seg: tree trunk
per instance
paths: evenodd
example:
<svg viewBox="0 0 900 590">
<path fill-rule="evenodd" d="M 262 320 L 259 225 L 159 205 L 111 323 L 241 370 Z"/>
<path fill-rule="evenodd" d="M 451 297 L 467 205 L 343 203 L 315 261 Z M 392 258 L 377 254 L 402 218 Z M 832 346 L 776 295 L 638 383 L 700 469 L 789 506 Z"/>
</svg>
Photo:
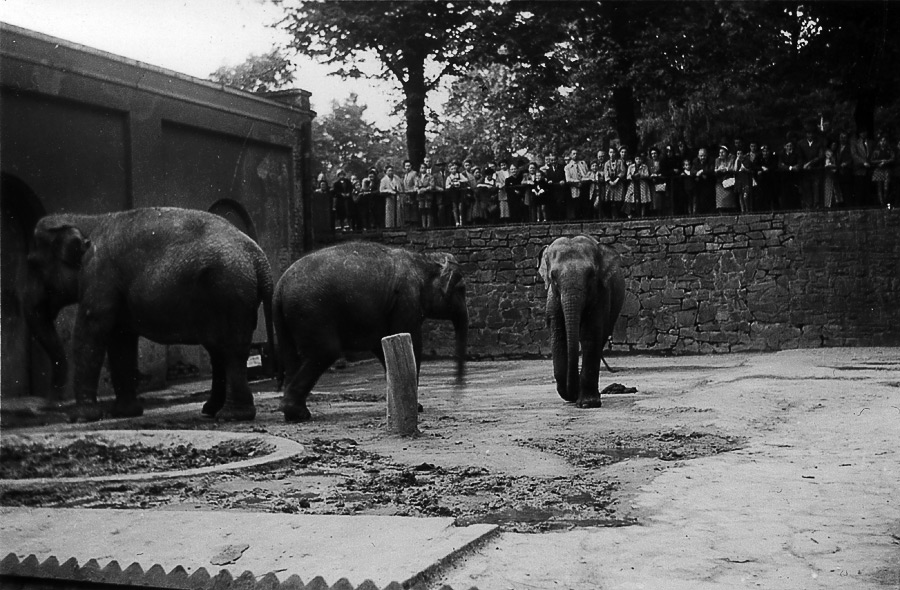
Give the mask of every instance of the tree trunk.
<svg viewBox="0 0 900 590">
<path fill-rule="evenodd" d="M 622 145 L 628 148 L 630 154 L 634 154 L 638 146 L 637 127 L 636 119 L 637 117 L 635 99 L 633 90 L 631 86 L 618 86 L 613 91 L 612 98 L 615 112 L 616 130 L 619 138 Z"/>
<path fill-rule="evenodd" d="M 418 168 L 426 154 L 426 138 L 425 134 L 426 128 L 425 103 L 427 94 L 424 69 L 424 59 L 420 63 L 417 59 L 416 63 L 410 66 L 407 80 L 403 85 L 405 100 L 406 132 L 408 157 L 412 164 L 414 169 Z"/>
<path fill-rule="evenodd" d="M 870 137 L 874 137 L 874 127 L 875 101 L 871 90 L 861 89 L 857 95 L 854 113 L 854 119 L 857 133 L 862 130 L 866 130 Z"/>
</svg>

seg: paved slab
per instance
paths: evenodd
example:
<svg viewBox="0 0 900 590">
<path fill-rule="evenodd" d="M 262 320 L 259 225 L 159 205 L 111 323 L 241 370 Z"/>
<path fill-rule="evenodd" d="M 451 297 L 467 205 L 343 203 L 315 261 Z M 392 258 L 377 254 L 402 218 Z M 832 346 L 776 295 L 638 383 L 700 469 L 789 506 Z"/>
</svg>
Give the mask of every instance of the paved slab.
<svg viewBox="0 0 900 590">
<path fill-rule="evenodd" d="M 547 450 L 553 441 L 590 440 L 600 431 L 627 434 L 668 431 L 727 433 L 742 440 L 740 450 L 675 462 L 635 457 L 601 469 L 603 477 L 618 483 L 621 503 L 637 525 L 617 528 L 581 527 L 525 535 L 508 529 L 486 539 L 470 526 L 464 533 L 485 541 L 465 552 L 466 539 L 440 545 L 439 538 L 456 538 L 450 519 L 437 519 L 426 540 L 407 530 L 407 524 L 434 520 L 367 516 L 330 517 L 263 513 L 139 511 L 140 518 L 118 511 L 96 511 L 125 519 L 114 539 L 132 538 L 126 561 L 161 562 L 216 569 L 210 559 L 248 546 L 229 569 L 258 573 L 311 562 L 330 571 L 296 572 L 305 579 L 320 574 L 330 583 L 345 574 L 354 585 L 376 574 L 355 569 L 383 567 L 389 572 L 375 583 L 400 582 L 439 562 L 446 564 L 426 587 L 491 590 L 562 588 L 731 590 L 735 588 L 900 590 L 900 348 L 843 348 L 676 358 L 619 356 L 611 359 L 616 375 L 602 374 L 601 387 L 613 380 L 639 388 L 636 396 L 612 397 L 600 409 L 580 410 L 559 400 L 553 388 L 551 362 L 542 360 L 472 363 L 464 389 L 452 385 L 453 363 L 425 363 L 420 388 L 426 412 L 420 415 L 421 438 L 400 440 L 383 434 L 384 403 L 341 402 L 341 394 L 383 392 L 383 374 L 376 364 L 328 373 L 318 385 L 312 423 L 285 425 L 272 394 L 258 395 L 260 411 L 253 427 L 300 440 L 353 438 L 360 448 L 404 465 L 482 466 L 494 473 L 537 481 L 570 476 L 581 468 Z M 88 529 L 64 512 L 0 510 L 0 549 L 9 550 L 10 539 L 43 539 L 53 554 L 69 553 L 83 559 Z M 82 543 L 75 547 L 56 547 L 56 537 L 29 524 L 54 517 Z M 307 490 L 311 478 L 289 475 L 277 488 Z M 249 476 L 243 481 L 228 479 L 229 491 L 262 485 Z M 8 529 L 13 516 L 24 521 L 21 529 Z M 342 523 L 331 528 L 309 524 L 329 520 Z M 64 425 L 52 430 L 84 429 L 85 425 Z M 198 413 L 199 405 L 179 410 Z M 200 497 L 190 501 L 205 507 Z"/>
<path fill-rule="evenodd" d="M 226 568 L 236 577 L 246 570 L 260 576 L 273 571 L 282 581 L 294 573 L 307 582 L 320 574 L 330 585 L 337 581 L 338 572 L 355 586 L 368 579 L 381 588 L 392 582 L 411 583 L 427 575 L 461 551 L 493 534 L 497 528 L 492 525 L 453 526 L 451 518 L 405 518 L 401 517 L 286 515 L 257 513 L 153 511 L 137 510 L 1 508 L 0 513 L 0 554 L 16 553 L 21 559 L 33 553 L 41 561 L 55 555 L 61 561 L 74 556 L 81 565 L 94 558 L 102 566 L 115 559 L 123 569 L 137 560 L 145 570 L 155 563 L 161 565 L 167 572 L 180 565 L 190 573 L 202 567 L 212 574 Z"/>
</svg>

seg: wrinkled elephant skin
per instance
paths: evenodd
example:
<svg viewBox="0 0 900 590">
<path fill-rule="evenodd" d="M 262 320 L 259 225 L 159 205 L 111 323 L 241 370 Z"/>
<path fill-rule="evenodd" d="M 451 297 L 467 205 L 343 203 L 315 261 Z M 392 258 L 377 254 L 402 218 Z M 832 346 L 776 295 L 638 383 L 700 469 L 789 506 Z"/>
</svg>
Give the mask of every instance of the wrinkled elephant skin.
<svg viewBox="0 0 900 590">
<path fill-rule="evenodd" d="M 35 228 L 33 248 L 28 257 L 28 276 L 20 296 L 29 326 L 54 363 L 53 383 L 58 397 L 65 385 L 67 365 L 63 349 L 52 322 L 65 305 L 78 304 L 73 336 L 74 395 L 77 403 L 71 419 L 89 421 L 99 419 L 103 413 L 97 402 L 97 388 L 104 357 L 108 355 L 110 374 L 116 397 L 111 413 L 116 416 L 137 416 L 143 411 L 136 393 L 138 374 L 138 336 L 163 344 L 197 344 L 209 351 L 213 374 L 211 395 L 202 412 L 223 420 L 252 420 L 256 412 L 247 381 L 246 364 L 256 324 L 259 304 L 263 303 L 269 340 L 272 344 L 271 303 L 273 284 L 269 263 L 259 245 L 222 217 L 202 211 L 171 208 L 149 208 L 99 215 L 51 215 L 40 220 Z"/>
<path fill-rule="evenodd" d="M 547 288 L 546 315 L 550 330 L 554 372 L 558 393 L 565 401 L 576 402 L 580 408 L 600 407 L 599 371 L 603 356 L 603 350 L 611 336 L 625 298 L 625 286 L 620 257 L 612 247 L 599 244 L 593 237 L 583 236 L 559 238 L 543 249 L 539 257 L 539 273 Z M 580 375 L 578 369 L 579 344 L 583 360 Z"/>
<path fill-rule="evenodd" d="M 289 267 L 276 285 L 273 303 L 275 329 L 285 376 L 283 410 L 287 421 L 304 421 L 312 418 L 305 401 L 320 376 L 345 352 L 364 351 L 372 353 L 385 365 L 381 341 L 384 337 L 404 332 L 411 334 L 417 371 L 421 362 L 423 321 L 427 318 L 450 320 L 455 330 L 458 379 L 463 377 L 468 325 L 465 282 L 455 258 L 449 254 L 421 254 L 368 242 L 349 242 L 307 254 Z"/>
</svg>

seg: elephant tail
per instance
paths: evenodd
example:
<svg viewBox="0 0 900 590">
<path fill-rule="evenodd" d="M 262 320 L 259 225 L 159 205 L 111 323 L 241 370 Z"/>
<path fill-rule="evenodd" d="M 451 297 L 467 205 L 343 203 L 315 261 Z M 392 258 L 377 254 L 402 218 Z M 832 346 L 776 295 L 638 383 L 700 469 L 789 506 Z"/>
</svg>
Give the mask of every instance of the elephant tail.
<svg viewBox="0 0 900 590">
<path fill-rule="evenodd" d="M 273 373 L 277 379 L 279 389 L 284 382 L 284 373 L 277 350 L 274 332 L 273 315 L 273 299 L 274 287 L 271 274 L 271 270 L 266 260 L 264 264 L 257 271 L 258 276 L 259 294 L 262 302 L 267 342 L 267 353 L 272 363 Z"/>
</svg>

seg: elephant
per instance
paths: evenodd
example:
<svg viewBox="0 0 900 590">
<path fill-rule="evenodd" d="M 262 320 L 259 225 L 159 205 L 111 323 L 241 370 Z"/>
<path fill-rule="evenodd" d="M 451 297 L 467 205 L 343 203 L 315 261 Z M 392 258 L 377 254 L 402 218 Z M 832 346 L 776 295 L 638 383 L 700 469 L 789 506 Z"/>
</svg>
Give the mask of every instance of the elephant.
<svg viewBox="0 0 900 590">
<path fill-rule="evenodd" d="M 111 415 L 121 417 L 142 415 L 143 409 L 136 393 L 138 374 L 138 336 L 163 344 L 200 344 L 209 352 L 212 368 L 212 385 L 209 400 L 203 405 L 202 414 L 224 420 L 253 420 L 256 410 L 247 381 L 247 364 L 260 301 L 263 305 L 270 350 L 274 348 L 271 306 L 273 282 L 269 261 L 258 244 L 221 216 L 202 211 L 174 208 L 142 208 L 99 215 L 56 214 L 41 218 L 34 229 L 33 246 L 27 258 L 27 276 L 19 296 L 27 324 L 52 361 L 53 397 L 61 398 L 68 371 L 66 355 L 53 323 L 62 307 L 78 303 L 73 333 L 74 385 L 75 407 L 69 417 L 74 420 L 95 421 L 104 415 L 97 401 L 98 380 L 106 354 L 115 397 Z"/>
<path fill-rule="evenodd" d="M 385 361 L 380 339 L 398 333 L 409 333 L 412 339 L 417 373 L 421 365 L 422 341 L 422 324 L 426 318 L 449 320 L 454 326 L 458 381 L 464 376 L 468 320 L 465 282 L 456 259 L 448 253 L 422 254 L 369 242 L 347 242 L 309 253 L 292 264 L 276 284 L 273 302 L 275 329 L 284 376 L 283 411 L 287 422 L 300 422 L 312 419 L 306 403 L 309 394 L 320 377 L 344 352 L 365 351 L 372 352 L 384 367 Z"/>
<path fill-rule="evenodd" d="M 601 406 L 601 401 L 598 387 L 600 363 L 604 362 L 603 349 L 609 340 L 625 299 L 625 285 L 620 256 L 612 247 L 599 244 L 592 236 L 560 237 L 543 248 L 539 256 L 539 272 L 547 289 L 546 320 L 550 330 L 554 374 L 558 393 L 564 400 L 577 403 L 578 408 Z M 579 342 L 583 358 L 580 380 L 578 369 Z"/>
</svg>

